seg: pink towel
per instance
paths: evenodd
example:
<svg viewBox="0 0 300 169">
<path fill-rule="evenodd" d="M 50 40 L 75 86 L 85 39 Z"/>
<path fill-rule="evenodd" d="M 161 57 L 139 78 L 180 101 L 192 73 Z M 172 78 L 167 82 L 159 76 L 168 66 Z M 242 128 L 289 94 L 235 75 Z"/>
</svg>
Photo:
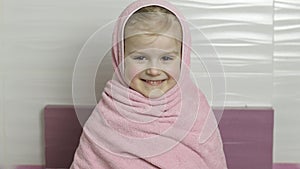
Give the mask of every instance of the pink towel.
<svg viewBox="0 0 300 169">
<path fill-rule="evenodd" d="M 102 95 L 102 99 L 97 105 L 86 123 L 84 127 L 79 146 L 76 151 L 71 169 L 151 169 L 155 168 L 170 169 L 227 169 L 222 142 L 215 118 L 205 97 L 193 83 L 189 75 L 190 65 L 190 48 L 191 40 L 189 30 L 183 16 L 170 3 L 160 0 L 138 0 L 126 8 L 121 15 L 115 27 L 113 38 L 113 64 L 115 71 L 115 75 L 113 79 L 108 82 Z M 123 72 L 119 65 L 123 63 L 123 29 L 127 19 L 137 10 L 148 5 L 155 5 L 163 7 L 174 13 L 179 20 L 183 30 L 182 61 L 180 78 L 175 86 L 161 97 L 153 99 L 146 98 L 141 94 L 128 87 L 122 76 Z"/>
</svg>

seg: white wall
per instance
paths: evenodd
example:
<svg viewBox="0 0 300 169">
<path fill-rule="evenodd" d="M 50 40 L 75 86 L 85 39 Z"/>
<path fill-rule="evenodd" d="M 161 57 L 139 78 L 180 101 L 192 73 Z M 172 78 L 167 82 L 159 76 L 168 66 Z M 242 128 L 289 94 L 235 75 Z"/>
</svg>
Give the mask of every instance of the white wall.
<svg viewBox="0 0 300 169">
<path fill-rule="evenodd" d="M 0 33 L 1 37 L 0 56 L 0 165 L 19 164 L 44 164 L 43 145 L 42 110 L 46 104 L 72 104 L 71 85 L 73 68 L 80 49 L 91 34 L 101 26 L 117 17 L 125 6 L 133 0 L 114 1 L 104 0 L 49 0 L 45 1 L 35 0 L 20 1 L 16 0 L 1 0 L 0 5 L 1 22 Z M 274 106 L 275 112 L 274 162 L 300 162 L 300 139 L 299 132 L 300 128 L 297 122 L 300 102 L 299 88 L 300 62 L 299 36 L 300 32 L 297 20 L 300 16 L 300 3 L 295 0 L 286 2 L 279 0 L 275 1 L 275 43 L 273 47 L 273 0 L 257 0 L 253 1 L 233 0 L 220 1 L 216 0 L 172 0 L 184 13 L 188 19 L 205 33 L 215 47 L 224 66 L 227 77 L 227 91 L 228 99 L 225 105 L 232 106 Z M 198 78 L 200 85 L 210 99 L 209 85 L 199 74 Z"/>
<path fill-rule="evenodd" d="M 2 81 L 3 76 L 3 72 L 1 68 L 2 59 L 1 58 L 3 57 L 0 57 L 0 93 L 0 168 L 2 168 L 4 163 L 4 153 L 5 155 L 4 147 L 5 149 L 4 142 L 4 125 L 3 127 L 4 121 L 4 113 L 3 109 L 4 103 L 4 94 L 3 79 Z M 3 10 L 2 1 L 0 1 L 0 56 L 3 56 L 3 38 L 1 38 L 3 33 L 2 28 L 1 30 L 3 23 Z"/>
<path fill-rule="evenodd" d="M 299 122 L 300 94 L 300 21 L 300 1 L 296 0 L 275 0 L 275 7 L 274 28 L 275 32 L 274 41 L 274 91 L 273 104 L 276 111 L 275 118 L 275 147 L 274 151 L 275 155 L 275 161 L 300 161 L 300 126 Z"/>
<path fill-rule="evenodd" d="M 271 106 L 272 98 L 273 48 L 272 42 L 273 34 L 273 0 L 259 0 L 255 1 L 233 0 L 224 1 L 212 0 L 202 0 L 200 1 L 178 1 L 176 2 L 185 14 L 187 18 L 199 28 L 207 37 L 215 48 L 222 63 L 226 74 L 226 85 L 227 89 L 226 93 L 227 99 L 225 105 L 232 106 Z M 208 97 L 212 97 L 209 93 L 209 83 L 200 87 L 206 90 Z M 193 44 L 201 44 L 200 39 L 194 38 Z M 207 79 L 201 79 L 199 75 L 199 85 L 203 84 Z M 200 45 L 194 45 L 195 49 Z M 195 67 L 200 65 L 196 63 Z M 196 33 L 193 37 L 197 37 Z"/>
</svg>

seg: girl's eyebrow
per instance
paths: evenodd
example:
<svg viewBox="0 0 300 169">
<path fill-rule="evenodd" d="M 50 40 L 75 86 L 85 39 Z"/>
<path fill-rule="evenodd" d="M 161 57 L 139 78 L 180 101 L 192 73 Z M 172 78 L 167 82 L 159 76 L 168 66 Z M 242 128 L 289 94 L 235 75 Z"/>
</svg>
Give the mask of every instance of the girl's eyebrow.
<svg viewBox="0 0 300 169">
<path fill-rule="evenodd" d="M 180 52 L 175 50 L 174 51 L 168 52 L 166 53 L 169 54 L 179 54 Z"/>
<path fill-rule="evenodd" d="M 137 50 L 134 50 L 128 53 L 128 55 L 131 55 L 133 53 L 137 53 L 144 54 L 144 53 Z"/>
<path fill-rule="evenodd" d="M 134 50 L 128 53 L 128 55 L 131 55 L 133 53 L 144 54 L 144 55 L 148 54 L 142 51 L 136 50 Z M 179 51 L 173 50 L 171 51 L 167 51 L 163 54 L 179 54 Z"/>
</svg>

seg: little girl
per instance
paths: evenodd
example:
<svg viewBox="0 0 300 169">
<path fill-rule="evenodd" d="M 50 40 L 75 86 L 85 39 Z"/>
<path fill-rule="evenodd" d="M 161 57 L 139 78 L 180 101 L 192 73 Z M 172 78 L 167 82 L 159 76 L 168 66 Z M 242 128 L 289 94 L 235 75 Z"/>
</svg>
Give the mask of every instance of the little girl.
<svg viewBox="0 0 300 169">
<path fill-rule="evenodd" d="M 114 30 L 112 54 L 113 55 L 114 77 L 107 84 L 102 95 L 102 99 L 95 108 L 92 114 L 84 126 L 79 146 L 76 151 L 71 169 L 151 169 L 155 168 L 168 169 L 227 169 L 221 138 L 214 117 L 205 97 L 193 83 L 189 75 L 190 65 L 190 48 L 191 44 L 190 33 L 182 15 L 170 3 L 160 0 L 138 0 L 127 7 L 120 16 Z"/>
</svg>

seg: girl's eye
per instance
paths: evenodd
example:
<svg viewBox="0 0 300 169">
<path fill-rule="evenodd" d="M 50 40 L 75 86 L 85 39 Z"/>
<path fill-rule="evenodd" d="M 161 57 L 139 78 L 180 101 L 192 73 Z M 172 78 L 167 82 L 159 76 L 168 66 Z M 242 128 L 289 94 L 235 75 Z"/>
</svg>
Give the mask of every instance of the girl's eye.
<svg viewBox="0 0 300 169">
<path fill-rule="evenodd" d="M 164 56 L 160 58 L 164 61 L 170 61 L 175 59 L 171 56 Z"/>
<path fill-rule="evenodd" d="M 133 59 L 138 61 L 142 61 L 148 59 L 144 56 L 135 56 L 137 57 L 133 57 Z"/>
</svg>

